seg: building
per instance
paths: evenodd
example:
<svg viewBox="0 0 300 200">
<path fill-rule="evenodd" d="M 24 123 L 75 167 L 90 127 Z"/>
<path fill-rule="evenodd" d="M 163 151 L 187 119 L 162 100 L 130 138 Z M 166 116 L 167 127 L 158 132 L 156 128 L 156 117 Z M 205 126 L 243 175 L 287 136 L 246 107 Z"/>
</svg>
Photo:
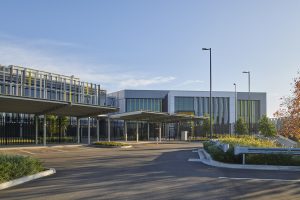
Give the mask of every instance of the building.
<svg viewBox="0 0 300 200">
<path fill-rule="evenodd" d="M 113 105 L 119 108 L 119 112 L 129 112 L 142 110 L 147 111 L 161 112 L 176 113 L 180 113 L 199 116 L 209 115 L 209 91 L 186 91 L 164 90 L 122 90 L 120 91 L 108 94 L 108 102 Z M 257 125 L 258 121 L 262 115 L 266 115 L 266 93 L 256 92 L 250 92 L 250 101 L 248 105 L 248 92 L 234 92 L 212 91 L 212 114 L 214 122 L 214 129 L 216 133 L 233 133 L 233 125 L 238 118 L 243 118 L 247 123 L 249 119 L 248 109 L 250 112 L 250 117 L 251 129 L 253 132 L 257 132 Z"/>
<path fill-rule="evenodd" d="M 10 65 L 11 66 L 0 66 L 0 145 L 15 144 L 41 144 L 63 142 L 68 142 L 77 143 L 85 141 L 89 143 L 94 140 L 99 140 L 99 122 L 97 116 L 101 114 L 105 114 L 118 111 L 116 108 L 106 106 L 106 90 L 101 89 L 100 85 L 81 81 L 80 79 L 73 76 L 67 76 L 33 69 Z"/>
</svg>

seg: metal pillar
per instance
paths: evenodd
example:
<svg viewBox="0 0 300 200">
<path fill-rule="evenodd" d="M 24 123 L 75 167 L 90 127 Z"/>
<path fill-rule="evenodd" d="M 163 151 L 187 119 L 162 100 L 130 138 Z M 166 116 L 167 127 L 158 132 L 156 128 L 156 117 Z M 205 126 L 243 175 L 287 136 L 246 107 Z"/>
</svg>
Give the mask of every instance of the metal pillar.
<svg viewBox="0 0 300 200">
<path fill-rule="evenodd" d="M 80 141 L 80 118 L 77 117 L 77 125 L 76 129 L 77 135 L 77 142 L 79 145 Z"/>
<path fill-rule="evenodd" d="M 150 139 L 150 125 L 148 121 L 147 126 L 147 138 L 149 142 Z"/>
<path fill-rule="evenodd" d="M 139 140 L 139 125 L 137 121 L 136 126 L 136 142 L 140 141 Z"/>
<path fill-rule="evenodd" d="M 177 139 L 180 139 L 180 123 L 178 121 L 177 126 Z"/>
<path fill-rule="evenodd" d="M 110 138 L 111 131 L 110 128 L 111 130 L 110 125 L 110 118 L 108 118 L 107 122 L 108 120 L 107 124 L 108 122 L 107 130 L 108 128 L 107 132 L 108 130 L 108 141 L 110 142 L 111 139 Z"/>
<path fill-rule="evenodd" d="M 46 125 L 47 127 L 46 120 L 46 115 L 44 115 L 43 128 L 43 145 L 46 146 Z"/>
<path fill-rule="evenodd" d="M 127 141 L 127 123 L 128 122 L 124 121 L 124 131 L 125 137 L 125 141 Z"/>
<path fill-rule="evenodd" d="M 35 116 L 35 143 L 38 144 L 38 116 Z"/>
<path fill-rule="evenodd" d="M 161 138 L 162 130 L 162 123 L 160 123 L 159 126 L 159 142 L 161 142 Z"/>
<path fill-rule="evenodd" d="M 88 117 L 88 144 L 92 143 L 91 142 L 90 131 L 91 126 L 90 128 L 90 117 Z"/>
<path fill-rule="evenodd" d="M 97 141 L 101 140 L 100 139 L 100 131 L 99 133 L 100 129 L 99 124 L 99 119 L 97 119 Z"/>
</svg>

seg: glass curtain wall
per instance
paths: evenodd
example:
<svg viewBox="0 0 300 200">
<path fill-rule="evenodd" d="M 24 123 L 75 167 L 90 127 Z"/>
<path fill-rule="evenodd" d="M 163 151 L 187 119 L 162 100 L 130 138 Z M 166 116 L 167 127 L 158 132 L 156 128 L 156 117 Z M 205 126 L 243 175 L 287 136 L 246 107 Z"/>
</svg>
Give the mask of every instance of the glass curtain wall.
<svg viewBox="0 0 300 200">
<path fill-rule="evenodd" d="M 162 112 L 162 99 L 152 98 L 127 98 L 126 101 L 126 112 L 141 111 L 147 111 L 158 112 Z"/>
<path fill-rule="evenodd" d="M 260 102 L 257 100 L 251 100 L 249 106 L 248 104 L 248 100 L 238 100 L 237 110 L 238 118 L 241 118 L 245 120 L 245 122 L 248 122 L 249 118 L 248 119 L 249 115 L 248 108 L 250 106 L 250 123 L 253 124 L 257 123 L 260 117 Z"/>
</svg>

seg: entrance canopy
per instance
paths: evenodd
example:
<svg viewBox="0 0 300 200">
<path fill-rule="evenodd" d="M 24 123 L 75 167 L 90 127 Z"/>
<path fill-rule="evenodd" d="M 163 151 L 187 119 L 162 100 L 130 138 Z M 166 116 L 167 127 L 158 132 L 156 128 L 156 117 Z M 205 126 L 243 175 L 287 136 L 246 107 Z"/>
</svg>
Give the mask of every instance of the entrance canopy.
<svg viewBox="0 0 300 200">
<path fill-rule="evenodd" d="M 181 114 L 171 114 L 163 112 L 156 112 L 140 111 L 137 111 L 133 112 L 127 112 L 119 114 L 114 114 L 107 116 L 112 119 L 116 119 L 128 121 L 136 121 L 153 122 L 173 123 L 187 121 L 197 121 L 206 119 L 206 117 L 193 116 L 189 115 Z"/>
<path fill-rule="evenodd" d="M 29 98 L 16 96 L 0 95 L 0 112 L 13 113 L 17 113 L 34 114 L 38 115 L 51 114 L 61 116 L 85 117 L 92 117 L 113 112 L 117 112 L 118 109 L 114 107 L 101 106 L 95 105 L 80 104 L 60 101 L 55 101 L 40 99 Z"/>
</svg>

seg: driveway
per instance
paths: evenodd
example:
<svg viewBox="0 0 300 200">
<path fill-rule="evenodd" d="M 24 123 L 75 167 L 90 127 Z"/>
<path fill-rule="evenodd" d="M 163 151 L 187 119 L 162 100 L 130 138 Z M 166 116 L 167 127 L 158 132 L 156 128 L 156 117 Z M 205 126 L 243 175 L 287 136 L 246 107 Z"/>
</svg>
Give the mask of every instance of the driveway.
<svg viewBox="0 0 300 200">
<path fill-rule="evenodd" d="M 0 199 L 10 200 L 15 199 L 44 199 L 58 200 L 69 199 L 88 200 L 101 199 L 203 199 L 292 199 L 300 199 L 300 173 L 290 172 L 224 169 L 212 167 L 196 162 L 188 162 L 188 158 L 197 158 L 197 153 L 193 153 L 192 149 L 200 147 L 201 143 L 179 143 L 177 144 L 143 144 L 135 145 L 130 149 L 110 149 L 86 147 L 67 147 L 40 149 L 10 150 L 5 153 L 15 153 L 37 157 L 41 159 L 47 167 L 54 167 L 58 172 L 54 175 L 43 178 L 14 187 L 6 190 L 0 191 Z"/>
</svg>

